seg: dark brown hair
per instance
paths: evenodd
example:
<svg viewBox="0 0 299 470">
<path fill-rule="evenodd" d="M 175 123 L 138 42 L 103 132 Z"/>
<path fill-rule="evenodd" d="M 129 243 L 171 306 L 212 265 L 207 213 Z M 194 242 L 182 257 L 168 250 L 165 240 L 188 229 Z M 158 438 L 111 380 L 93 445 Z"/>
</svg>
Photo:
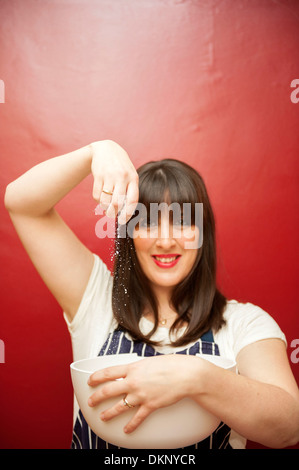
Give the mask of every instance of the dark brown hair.
<svg viewBox="0 0 299 470">
<path fill-rule="evenodd" d="M 226 303 L 226 299 L 216 286 L 216 258 L 215 235 L 215 222 L 212 209 L 203 179 L 196 170 L 184 162 L 173 159 L 164 159 L 143 164 L 137 171 L 139 175 L 139 203 L 143 204 L 149 213 L 150 203 L 177 202 L 181 205 L 186 202 L 191 203 L 192 209 L 198 203 L 203 203 L 203 245 L 199 248 L 195 262 L 190 272 L 183 281 L 179 283 L 173 291 L 171 303 L 178 316 L 170 330 L 172 332 L 184 322 L 189 323 L 183 335 L 171 343 L 174 346 L 182 346 L 196 341 L 206 332 L 211 329 L 215 332 L 219 330 L 224 323 L 223 313 Z M 134 340 L 142 341 L 148 344 L 158 344 L 150 339 L 158 327 L 158 316 L 157 301 L 148 281 L 140 266 L 135 249 L 133 239 L 127 235 L 125 239 L 119 236 L 118 225 L 116 225 L 114 272 L 112 295 L 112 306 L 114 315 L 120 328 L 128 332 Z M 139 321 L 146 307 L 151 310 L 155 318 L 155 323 L 149 335 L 143 335 L 139 328 Z M 194 210 L 191 216 L 194 220 Z"/>
</svg>

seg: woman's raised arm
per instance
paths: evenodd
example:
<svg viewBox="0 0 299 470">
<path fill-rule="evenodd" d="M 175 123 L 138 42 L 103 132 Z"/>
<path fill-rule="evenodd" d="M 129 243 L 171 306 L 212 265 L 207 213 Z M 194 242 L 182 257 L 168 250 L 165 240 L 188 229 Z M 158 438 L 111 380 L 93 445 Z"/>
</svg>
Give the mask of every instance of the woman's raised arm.
<svg viewBox="0 0 299 470">
<path fill-rule="evenodd" d="M 128 212 L 124 217 L 129 217 L 138 201 L 138 175 L 126 152 L 119 145 L 111 140 L 96 142 L 65 155 L 50 159 L 35 166 L 7 186 L 5 196 L 5 204 L 17 232 L 28 254 L 40 275 L 71 321 L 74 316 L 79 305 L 93 266 L 93 254 L 81 242 L 61 218 L 55 209 L 56 204 L 88 175 L 92 173 L 94 178 L 93 193 L 94 199 L 108 209 L 106 215 L 115 216 L 119 207 L 116 203 L 126 194 Z M 101 192 L 104 188 L 110 191 L 114 191 L 113 197 Z"/>
</svg>

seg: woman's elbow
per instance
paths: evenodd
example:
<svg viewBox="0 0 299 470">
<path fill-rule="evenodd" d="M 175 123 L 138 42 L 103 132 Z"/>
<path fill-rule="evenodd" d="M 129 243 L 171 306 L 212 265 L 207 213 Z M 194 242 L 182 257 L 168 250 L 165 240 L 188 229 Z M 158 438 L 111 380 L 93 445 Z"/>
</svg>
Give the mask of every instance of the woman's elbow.
<svg viewBox="0 0 299 470">
<path fill-rule="evenodd" d="M 24 193 L 20 191 L 19 185 L 14 181 L 10 183 L 9 183 L 6 188 L 4 198 L 4 205 L 7 211 L 12 214 L 13 213 L 17 214 L 18 213 L 22 213 L 26 212 L 26 204 L 25 200 Z"/>
<path fill-rule="evenodd" d="M 284 448 L 296 446 L 296 445 L 299 441 L 299 437 L 297 436 L 292 435 L 290 436 L 282 436 L 281 438 L 277 440 L 277 444 L 272 446 L 270 446 L 274 449 L 282 449 Z"/>
<path fill-rule="evenodd" d="M 6 210 L 10 211 L 9 212 L 13 210 L 13 206 L 14 194 L 12 186 L 12 183 L 11 183 L 7 185 L 5 192 L 4 199 L 4 203 Z"/>
<path fill-rule="evenodd" d="M 277 427 L 273 426 L 272 430 L 269 436 L 269 441 L 265 445 L 271 448 L 277 449 L 281 449 L 294 446 L 299 442 L 299 421 L 296 420 L 292 419 L 287 420 L 283 426 L 279 425 Z"/>
<path fill-rule="evenodd" d="M 298 444 L 299 440 L 299 422 L 298 420 L 296 429 L 290 433 L 290 434 L 285 440 L 283 443 L 283 447 L 290 447 L 295 446 Z"/>
</svg>

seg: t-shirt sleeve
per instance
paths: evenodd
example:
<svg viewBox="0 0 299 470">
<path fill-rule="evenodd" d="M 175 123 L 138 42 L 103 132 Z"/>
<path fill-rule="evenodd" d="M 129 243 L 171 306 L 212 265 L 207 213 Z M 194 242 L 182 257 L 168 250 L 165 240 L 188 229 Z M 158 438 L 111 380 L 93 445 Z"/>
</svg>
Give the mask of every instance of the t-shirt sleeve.
<svg viewBox="0 0 299 470">
<path fill-rule="evenodd" d="M 111 273 L 104 262 L 98 256 L 94 254 L 94 265 L 78 309 L 72 321 L 68 320 L 64 312 L 64 318 L 71 336 L 73 349 L 73 357 L 74 361 L 84 358 L 92 357 L 98 354 L 98 349 L 104 341 L 112 325 L 113 319 L 111 300 L 113 279 Z"/>
<path fill-rule="evenodd" d="M 251 303 L 236 303 L 232 305 L 230 317 L 228 320 L 230 324 L 232 335 L 231 339 L 233 348 L 234 356 L 237 357 L 238 353 L 246 346 L 255 342 L 266 339 L 276 338 L 280 339 L 286 343 L 286 337 L 275 320 L 265 311 L 261 308 Z"/>
</svg>

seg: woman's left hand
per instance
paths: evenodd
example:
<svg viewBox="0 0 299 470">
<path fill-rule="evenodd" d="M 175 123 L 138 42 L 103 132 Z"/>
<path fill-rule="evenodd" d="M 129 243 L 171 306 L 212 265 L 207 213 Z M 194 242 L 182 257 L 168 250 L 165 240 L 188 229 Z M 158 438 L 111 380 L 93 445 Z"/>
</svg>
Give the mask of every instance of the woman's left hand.
<svg viewBox="0 0 299 470">
<path fill-rule="evenodd" d="M 203 361 L 194 356 L 188 356 L 176 354 L 148 357 L 142 360 L 130 364 L 110 367 L 96 372 L 91 375 L 89 379 L 88 384 L 93 387 L 102 384 L 106 383 L 92 394 L 88 402 L 89 406 L 94 406 L 111 397 L 123 395 L 129 404 L 138 407 L 137 411 L 133 417 L 125 427 L 124 432 L 129 433 L 133 431 L 144 421 L 146 417 L 156 409 L 168 406 L 175 403 L 184 397 L 193 395 L 195 392 L 194 388 L 198 381 L 198 368 Z M 100 418 L 105 421 L 107 421 L 129 409 L 126 405 L 123 398 L 112 407 L 101 413 Z M 197 381 L 193 380 L 197 375 Z M 115 380 L 120 378 L 124 380 Z"/>
</svg>

